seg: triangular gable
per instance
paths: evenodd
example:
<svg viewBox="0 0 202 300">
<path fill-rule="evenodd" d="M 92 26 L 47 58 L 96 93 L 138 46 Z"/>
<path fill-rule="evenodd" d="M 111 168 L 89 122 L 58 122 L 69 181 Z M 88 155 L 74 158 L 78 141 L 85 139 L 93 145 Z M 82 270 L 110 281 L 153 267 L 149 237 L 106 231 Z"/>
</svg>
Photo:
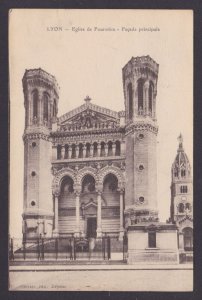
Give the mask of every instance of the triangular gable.
<svg viewBox="0 0 202 300">
<path fill-rule="evenodd" d="M 91 98 L 87 98 L 85 99 L 86 103 L 68 112 L 60 117 L 59 118 L 59 124 L 61 125 L 70 124 L 75 120 L 76 122 L 78 118 L 79 120 L 79 117 L 82 117 L 82 113 L 86 112 L 90 112 L 90 114 L 93 114 L 93 112 L 95 116 L 93 117 L 98 117 L 98 121 L 99 119 L 102 120 L 103 118 L 103 121 L 107 119 L 107 118 L 112 121 L 118 121 L 119 119 L 118 112 L 99 106 L 91 103 L 89 99 Z"/>
</svg>

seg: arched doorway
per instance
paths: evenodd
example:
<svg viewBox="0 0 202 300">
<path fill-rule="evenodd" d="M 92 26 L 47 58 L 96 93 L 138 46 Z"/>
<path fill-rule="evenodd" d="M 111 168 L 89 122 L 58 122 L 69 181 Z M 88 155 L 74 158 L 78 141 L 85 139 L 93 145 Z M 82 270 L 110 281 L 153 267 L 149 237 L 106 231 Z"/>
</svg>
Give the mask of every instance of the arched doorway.
<svg viewBox="0 0 202 300">
<path fill-rule="evenodd" d="M 76 207 L 75 202 L 74 183 L 73 179 L 69 176 L 64 176 L 61 181 L 60 188 L 60 195 L 58 205 L 58 218 L 59 234 L 71 234 L 74 232 L 76 223 L 75 222 Z"/>
<path fill-rule="evenodd" d="M 93 176 L 89 174 L 87 174 L 83 177 L 82 182 L 82 186 L 80 200 L 80 213 L 81 217 L 80 222 L 80 226 L 81 232 L 84 232 L 84 234 L 87 238 L 96 237 L 97 223 L 97 194 L 95 188 L 95 180 Z"/>
<path fill-rule="evenodd" d="M 105 205 L 102 206 L 102 231 L 104 232 L 118 234 L 120 229 L 120 194 L 118 190 L 118 181 L 117 177 L 113 174 L 112 173 L 108 173 L 104 178 L 103 183 L 103 192 L 102 197 Z"/>
<path fill-rule="evenodd" d="M 191 227 L 187 227 L 182 230 L 184 237 L 184 250 L 187 251 L 192 251 L 193 249 L 193 229 Z"/>
</svg>

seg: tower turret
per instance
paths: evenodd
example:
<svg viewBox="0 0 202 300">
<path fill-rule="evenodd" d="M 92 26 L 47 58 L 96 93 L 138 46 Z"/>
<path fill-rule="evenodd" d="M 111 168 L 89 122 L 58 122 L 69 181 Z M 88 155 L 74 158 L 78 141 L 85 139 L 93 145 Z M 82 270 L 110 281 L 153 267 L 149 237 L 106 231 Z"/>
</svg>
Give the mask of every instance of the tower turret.
<svg viewBox="0 0 202 300">
<path fill-rule="evenodd" d="M 53 204 L 51 188 L 52 175 L 51 174 L 51 143 L 50 132 L 52 128 L 52 124 L 57 121 L 58 101 L 59 98 L 58 93 L 59 88 L 54 77 L 41 69 L 33 69 L 29 70 L 26 70 L 22 80 L 23 84 L 25 115 L 25 128 L 23 137 L 24 143 L 24 198 L 23 221 L 23 232 L 26 236 L 26 238 L 35 237 L 41 234 L 41 235 L 52 236 L 53 216 Z"/>
<path fill-rule="evenodd" d="M 126 204 L 125 209 L 126 214 L 132 223 L 137 223 L 150 220 L 157 221 L 158 219 L 157 206 L 157 177 L 156 154 L 156 140 L 158 129 L 156 122 L 156 105 L 157 85 L 159 65 L 149 56 L 143 56 L 141 57 L 132 57 L 130 61 L 125 65 L 122 71 L 123 77 L 123 86 L 125 102 L 126 120 L 126 193 L 125 200 Z"/>
<path fill-rule="evenodd" d="M 192 216 L 193 212 L 192 211 L 192 207 L 193 203 L 192 196 L 193 191 L 192 182 L 191 169 L 190 165 L 189 160 L 184 150 L 183 143 L 183 138 L 181 134 L 178 138 L 179 144 L 176 157 L 172 165 L 171 176 L 172 176 L 171 189 L 171 219 L 173 222 L 177 222 L 181 219 L 188 215 Z"/>
</svg>

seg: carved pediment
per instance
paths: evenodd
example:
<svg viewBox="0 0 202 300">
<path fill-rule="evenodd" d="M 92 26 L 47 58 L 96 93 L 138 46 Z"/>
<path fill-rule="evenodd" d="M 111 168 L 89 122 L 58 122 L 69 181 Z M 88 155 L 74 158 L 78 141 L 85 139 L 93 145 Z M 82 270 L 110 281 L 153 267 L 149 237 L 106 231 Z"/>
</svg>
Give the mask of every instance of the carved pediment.
<svg viewBox="0 0 202 300">
<path fill-rule="evenodd" d="M 90 101 L 86 101 L 86 103 L 64 115 L 59 118 L 60 129 L 61 131 L 92 129 L 92 128 L 96 129 L 107 128 L 114 128 L 118 126 L 119 124 L 119 120 L 118 113 L 114 111 L 95 105 L 91 104 Z"/>
</svg>

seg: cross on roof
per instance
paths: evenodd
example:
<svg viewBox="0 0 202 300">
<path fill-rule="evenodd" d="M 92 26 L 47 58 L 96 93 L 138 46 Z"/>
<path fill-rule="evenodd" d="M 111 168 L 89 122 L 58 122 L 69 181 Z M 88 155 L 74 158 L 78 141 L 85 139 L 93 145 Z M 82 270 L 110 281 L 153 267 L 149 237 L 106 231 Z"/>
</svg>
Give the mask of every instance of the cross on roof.
<svg viewBox="0 0 202 300">
<path fill-rule="evenodd" d="M 83 100 L 87 103 L 89 103 L 91 100 L 91 98 L 87 95 L 85 99 Z"/>
</svg>

